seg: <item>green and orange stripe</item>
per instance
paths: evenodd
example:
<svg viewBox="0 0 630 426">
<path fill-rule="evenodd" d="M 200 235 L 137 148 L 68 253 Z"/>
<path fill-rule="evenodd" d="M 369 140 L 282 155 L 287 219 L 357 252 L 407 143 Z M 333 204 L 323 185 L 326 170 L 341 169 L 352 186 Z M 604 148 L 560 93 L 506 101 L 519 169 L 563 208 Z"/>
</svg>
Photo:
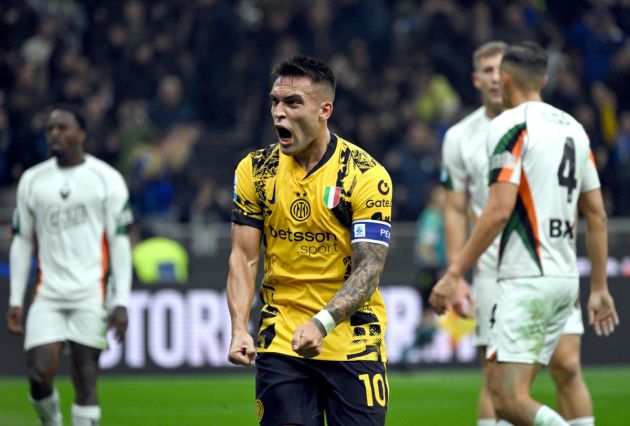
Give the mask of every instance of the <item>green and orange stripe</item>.
<svg viewBox="0 0 630 426">
<path fill-rule="evenodd" d="M 520 160 L 523 142 L 523 141 L 527 133 L 525 122 L 512 127 L 501 139 L 497 145 L 493 153 L 493 156 L 502 154 L 506 152 L 510 152 L 514 156 L 515 164 Z M 504 167 L 492 169 L 489 172 L 489 183 L 491 184 L 497 182 L 509 182 L 513 172 L 513 167 L 504 166 Z"/>
<path fill-rule="evenodd" d="M 518 189 L 517 198 L 515 206 L 511 216 L 502 234 L 499 249 L 499 263 L 500 263 L 506 246 L 512 233 L 515 232 L 521 239 L 528 252 L 538 267 L 542 275 L 543 273 L 540 250 L 540 243 L 537 216 L 529 184 L 526 176 L 523 170 L 521 176 L 521 180 Z"/>
</svg>

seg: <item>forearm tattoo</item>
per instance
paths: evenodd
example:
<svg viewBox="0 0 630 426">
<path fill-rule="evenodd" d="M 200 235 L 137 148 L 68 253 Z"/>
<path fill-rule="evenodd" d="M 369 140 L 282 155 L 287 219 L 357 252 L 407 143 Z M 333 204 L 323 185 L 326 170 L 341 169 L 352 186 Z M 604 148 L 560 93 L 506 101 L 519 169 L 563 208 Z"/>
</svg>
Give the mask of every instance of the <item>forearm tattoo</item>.
<svg viewBox="0 0 630 426">
<path fill-rule="evenodd" d="M 378 286 L 381 274 L 384 267 L 388 247 L 381 244 L 362 242 L 353 244 L 352 259 L 352 271 L 345 283 L 325 307 L 331 314 L 337 324 L 349 317 L 362 307 L 365 302 L 369 299 Z"/>
</svg>

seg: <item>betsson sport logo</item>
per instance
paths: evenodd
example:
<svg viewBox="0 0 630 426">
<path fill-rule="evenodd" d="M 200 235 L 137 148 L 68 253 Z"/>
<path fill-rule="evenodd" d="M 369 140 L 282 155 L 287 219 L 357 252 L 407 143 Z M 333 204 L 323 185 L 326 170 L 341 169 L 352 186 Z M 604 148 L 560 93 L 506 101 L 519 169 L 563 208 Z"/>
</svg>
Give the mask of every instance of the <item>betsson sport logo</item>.
<svg viewBox="0 0 630 426">
<path fill-rule="evenodd" d="M 285 229 L 276 229 L 273 225 L 269 225 L 267 235 L 269 244 L 271 239 L 292 242 L 303 243 L 298 245 L 296 254 L 310 256 L 324 255 L 339 251 L 337 236 L 331 232 L 295 231 L 289 228 Z"/>
</svg>

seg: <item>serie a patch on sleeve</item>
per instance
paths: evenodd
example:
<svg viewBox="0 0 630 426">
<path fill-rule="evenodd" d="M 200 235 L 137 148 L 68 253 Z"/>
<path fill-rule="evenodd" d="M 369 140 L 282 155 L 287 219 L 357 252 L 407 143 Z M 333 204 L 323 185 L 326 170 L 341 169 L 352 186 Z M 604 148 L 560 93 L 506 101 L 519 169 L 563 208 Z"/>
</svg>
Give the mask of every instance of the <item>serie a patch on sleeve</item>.
<svg viewBox="0 0 630 426">
<path fill-rule="evenodd" d="M 386 245 L 388 246 L 391 234 L 391 224 L 383 221 L 373 220 L 359 220 L 352 223 L 351 238 L 351 243 L 362 242 L 369 242 Z"/>
</svg>

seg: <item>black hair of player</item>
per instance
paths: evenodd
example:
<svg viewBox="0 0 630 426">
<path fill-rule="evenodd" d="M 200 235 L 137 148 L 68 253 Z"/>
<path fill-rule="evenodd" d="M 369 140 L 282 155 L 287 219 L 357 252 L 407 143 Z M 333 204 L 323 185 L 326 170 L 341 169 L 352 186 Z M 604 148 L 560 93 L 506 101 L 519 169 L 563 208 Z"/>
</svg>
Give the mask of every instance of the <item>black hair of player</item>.
<svg viewBox="0 0 630 426">
<path fill-rule="evenodd" d="M 503 63 L 511 63 L 523 69 L 536 74 L 545 74 L 547 69 L 548 59 L 546 51 L 537 43 L 530 41 L 520 42 L 509 46 L 502 59 Z"/>
<path fill-rule="evenodd" d="M 53 105 L 49 109 L 49 115 L 53 110 L 58 110 L 67 112 L 73 115 L 80 129 L 84 131 L 87 131 L 86 121 L 81 111 L 78 106 L 72 104 L 66 103 L 58 103 Z"/>
<path fill-rule="evenodd" d="M 280 62 L 272 71 L 271 76 L 272 84 L 279 76 L 307 77 L 313 82 L 319 84 L 326 84 L 331 88 L 333 93 L 335 92 L 336 80 L 334 73 L 327 65 L 318 59 L 309 56 L 297 55 Z"/>
</svg>

